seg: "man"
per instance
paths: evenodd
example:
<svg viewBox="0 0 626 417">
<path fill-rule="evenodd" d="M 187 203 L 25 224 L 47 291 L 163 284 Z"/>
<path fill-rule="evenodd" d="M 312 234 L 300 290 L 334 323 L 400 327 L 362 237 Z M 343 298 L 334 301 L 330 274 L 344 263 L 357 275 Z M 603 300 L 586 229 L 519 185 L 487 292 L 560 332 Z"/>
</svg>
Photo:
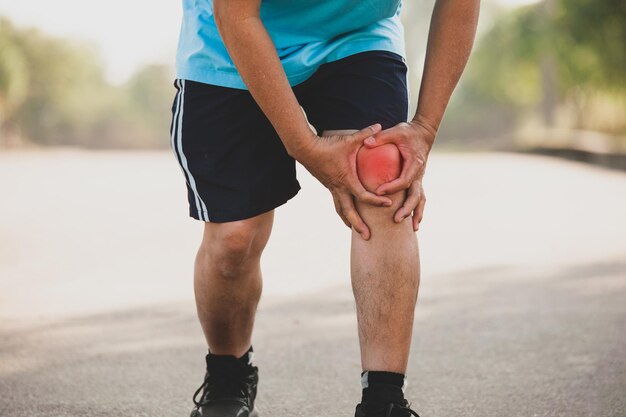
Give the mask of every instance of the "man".
<svg viewBox="0 0 626 417">
<path fill-rule="evenodd" d="M 356 303 L 361 351 L 363 396 L 356 410 L 356 417 L 390 417 L 417 416 L 405 399 L 403 393 L 419 279 L 419 258 L 416 234 L 425 204 L 422 182 L 426 162 L 447 103 L 469 56 L 477 21 L 479 0 L 437 0 L 433 15 L 417 112 L 407 123 L 408 101 L 403 31 L 399 18 L 400 0 L 183 0 L 184 14 L 177 58 L 177 93 L 173 108 L 171 144 L 186 178 L 191 216 L 204 222 L 204 236 L 196 258 L 194 282 L 198 314 L 209 349 L 205 379 L 194 397 L 193 417 L 235 417 L 258 416 L 254 406 L 258 377 L 257 368 L 252 365 L 251 333 L 261 289 L 260 257 L 271 233 L 274 210 L 294 196 L 300 188 L 295 175 L 295 159 L 307 168 L 331 192 L 338 215 L 352 231 L 351 276 Z"/>
</svg>

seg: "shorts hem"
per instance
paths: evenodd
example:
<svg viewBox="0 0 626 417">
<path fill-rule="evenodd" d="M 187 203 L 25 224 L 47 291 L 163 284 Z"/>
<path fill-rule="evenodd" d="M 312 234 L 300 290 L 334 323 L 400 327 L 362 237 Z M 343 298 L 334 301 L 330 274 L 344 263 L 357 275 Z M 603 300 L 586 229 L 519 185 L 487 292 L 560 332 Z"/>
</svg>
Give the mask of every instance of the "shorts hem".
<svg viewBox="0 0 626 417">
<path fill-rule="evenodd" d="M 291 199 L 297 195 L 301 188 L 300 184 L 296 181 L 286 194 L 281 195 L 280 197 L 276 198 L 265 204 L 244 210 L 236 211 L 222 215 L 211 215 L 210 210 L 209 211 L 209 220 L 207 221 L 200 218 L 198 213 L 190 211 L 189 216 L 193 219 L 210 223 L 223 223 L 244 220 L 263 214 L 279 207 L 287 203 Z"/>
</svg>

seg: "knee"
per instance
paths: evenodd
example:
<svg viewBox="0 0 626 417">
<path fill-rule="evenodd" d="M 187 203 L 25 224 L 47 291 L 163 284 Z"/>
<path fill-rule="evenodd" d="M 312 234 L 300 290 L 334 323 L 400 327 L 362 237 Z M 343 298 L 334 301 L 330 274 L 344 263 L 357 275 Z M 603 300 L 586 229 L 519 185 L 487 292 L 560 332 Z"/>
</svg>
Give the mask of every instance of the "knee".
<svg viewBox="0 0 626 417">
<path fill-rule="evenodd" d="M 365 188 L 369 191 L 373 192 L 381 185 L 399 177 L 402 167 L 402 160 L 399 149 L 393 144 L 386 144 L 373 148 L 368 148 L 364 146 L 359 149 L 357 156 L 357 172 L 360 180 Z"/>
<path fill-rule="evenodd" d="M 200 267 L 212 269 L 218 277 L 229 279 L 237 278 L 252 266 L 259 261 L 266 239 L 260 244 L 259 240 L 261 231 L 253 225 L 242 222 L 234 222 L 230 223 L 217 225 L 216 230 L 207 237 L 206 233 L 196 261 Z"/>
</svg>

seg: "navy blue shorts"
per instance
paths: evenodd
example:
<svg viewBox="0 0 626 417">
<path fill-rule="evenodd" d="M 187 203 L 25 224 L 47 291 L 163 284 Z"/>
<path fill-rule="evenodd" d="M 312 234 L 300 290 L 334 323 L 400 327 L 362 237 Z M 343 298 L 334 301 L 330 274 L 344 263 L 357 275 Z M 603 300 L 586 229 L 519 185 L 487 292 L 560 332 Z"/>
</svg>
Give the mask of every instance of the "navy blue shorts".
<svg viewBox="0 0 626 417">
<path fill-rule="evenodd" d="M 171 145 L 186 179 L 190 216 L 198 220 L 214 222 L 227 222 L 245 219 L 267 212 L 285 203 L 301 190 L 296 177 L 295 159 L 289 156 L 277 134 L 248 91 L 217 86 L 186 80 L 175 80 L 177 92 L 172 109 Z M 376 123 L 388 128 L 407 120 L 408 110 L 407 68 L 401 56 L 385 51 L 371 51 L 353 55 L 340 60 L 322 65 L 313 76 L 293 89 L 310 122 L 320 135 L 324 130 L 360 129 Z"/>
</svg>

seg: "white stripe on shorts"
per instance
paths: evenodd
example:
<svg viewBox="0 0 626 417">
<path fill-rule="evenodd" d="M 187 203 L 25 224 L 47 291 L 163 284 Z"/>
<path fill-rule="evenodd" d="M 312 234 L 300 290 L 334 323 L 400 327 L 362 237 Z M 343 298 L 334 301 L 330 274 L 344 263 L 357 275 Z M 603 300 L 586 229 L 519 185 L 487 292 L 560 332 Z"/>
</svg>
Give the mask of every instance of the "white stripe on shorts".
<svg viewBox="0 0 626 417">
<path fill-rule="evenodd" d="M 195 197 L 195 203 L 199 218 L 205 222 L 209 221 L 207 209 L 197 190 L 196 183 L 189 169 L 186 156 L 184 154 L 182 144 L 182 129 L 184 109 L 185 80 L 177 80 L 179 88 L 179 93 L 176 111 L 174 118 L 176 125 L 174 125 L 171 139 L 172 147 L 174 151 L 179 159 L 181 167 L 186 176 L 188 184 L 192 190 Z"/>
<path fill-rule="evenodd" d="M 407 108 L 407 122 L 411 120 L 412 119 L 411 112 L 411 99 L 410 78 L 410 68 L 408 64 L 406 59 L 402 56 L 402 60 L 405 65 L 407 69 L 406 74 L 406 78 L 405 76 L 406 82 L 408 103 Z"/>
<path fill-rule="evenodd" d="M 180 103 L 181 97 L 179 85 L 176 79 L 175 84 L 178 90 L 176 94 L 176 99 L 175 112 L 173 116 L 173 120 L 170 133 L 170 142 L 171 148 L 174 152 L 178 161 L 178 156 L 175 149 L 175 133 L 177 128 L 178 118 L 180 107 Z"/>
</svg>

